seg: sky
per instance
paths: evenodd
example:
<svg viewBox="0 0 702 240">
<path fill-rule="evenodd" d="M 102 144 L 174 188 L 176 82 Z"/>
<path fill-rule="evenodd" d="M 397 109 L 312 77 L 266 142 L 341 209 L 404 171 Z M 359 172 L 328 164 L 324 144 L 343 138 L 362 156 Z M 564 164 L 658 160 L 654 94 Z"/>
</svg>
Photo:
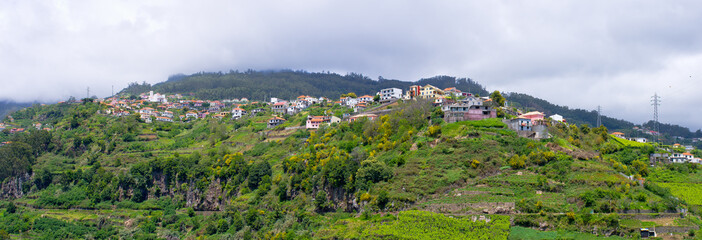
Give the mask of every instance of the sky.
<svg viewBox="0 0 702 240">
<path fill-rule="evenodd" d="M 659 113 L 661 122 L 677 124 L 696 130 L 702 128 L 702 24 L 702 1 L 636 1 L 632 0 L 554 1 L 451 1 L 435 0 L 337 1 L 333 0 L 223 1 L 125 0 L 121 1 L 3 0 L 0 4 L 0 99 L 50 102 L 85 96 L 89 86 L 91 95 L 104 97 L 125 87 L 131 82 L 159 83 L 176 73 L 189 74 L 202 71 L 257 70 L 285 69 L 363 74 L 375 79 L 379 77 L 409 81 L 440 75 L 472 78 L 492 90 L 527 93 L 559 105 L 592 110 L 601 105 L 603 115 L 627 120 L 639 124 L 652 119 L 653 109 L 649 100 L 656 93 L 663 98 Z"/>
</svg>

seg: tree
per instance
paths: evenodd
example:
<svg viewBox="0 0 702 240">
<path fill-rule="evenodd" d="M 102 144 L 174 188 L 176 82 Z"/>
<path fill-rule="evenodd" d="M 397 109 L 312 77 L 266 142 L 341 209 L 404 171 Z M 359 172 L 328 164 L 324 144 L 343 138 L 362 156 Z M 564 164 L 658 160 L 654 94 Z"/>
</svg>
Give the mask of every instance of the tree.
<svg viewBox="0 0 702 240">
<path fill-rule="evenodd" d="M 380 95 L 375 95 L 373 99 L 374 102 L 379 102 L 380 100 Z"/>
<path fill-rule="evenodd" d="M 519 155 L 513 155 L 509 160 L 508 162 L 512 169 L 520 169 L 525 167 L 525 156 L 520 157 Z"/>
<path fill-rule="evenodd" d="M 252 167 L 248 177 L 248 187 L 252 190 L 258 188 L 259 185 L 265 176 L 270 176 L 272 172 L 271 167 L 268 163 L 268 162 L 264 160 L 257 163 Z"/>
<path fill-rule="evenodd" d="M 319 191 L 318 191 L 315 197 L 314 203 L 316 208 L 321 211 L 322 210 L 326 209 L 327 205 L 327 194 L 325 191 L 321 190 Z"/>
<path fill-rule="evenodd" d="M 499 91 L 494 91 L 490 96 L 490 97 L 494 103 L 495 103 L 500 107 L 504 106 L 505 102 L 505 99 Z"/>
<path fill-rule="evenodd" d="M 15 213 L 17 209 L 16 205 L 12 202 L 8 202 L 6 206 L 6 209 L 7 213 Z"/>
</svg>

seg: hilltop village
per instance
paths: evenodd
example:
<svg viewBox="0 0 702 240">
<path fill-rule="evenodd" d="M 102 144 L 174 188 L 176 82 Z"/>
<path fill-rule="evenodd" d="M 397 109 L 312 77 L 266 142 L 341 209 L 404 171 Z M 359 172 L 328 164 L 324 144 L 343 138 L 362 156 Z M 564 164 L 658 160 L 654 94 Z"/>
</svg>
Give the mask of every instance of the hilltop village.
<svg viewBox="0 0 702 240">
<path fill-rule="evenodd" d="M 479 96 L 459 90 L 454 87 L 442 89 L 428 84 L 423 86 L 414 85 L 405 90 L 394 88 L 383 89 L 371 95 L 358 96 L 354 93 L 344 94 L 337 99 L 302 95 L 294 99 L 281 99 L 273 97 L 267 102 L 251 101 L 247 98 L 214 100 L 201 100 L 179 94 L 167 95 L 151 91 L 135 96 L 122 95 L 103 99 L 86 99 L 69 102 L 61 102 L 57 104 L 71 104 L 86 101 L 96 101 L 107 107 L 98 113 L 115 117 L 123 117 L 137 115 L 144 123 L 161 122 L 187 122 L 210 118 L 221 120 L 226 119 L 238 120 L 256 116 L 270 116 L 265 125 L 268 129 L 280 128 L 295 129 L 303 128 L 313 129 L 343 121 L 353 122 L 363 117 L 373 121 L 383 114 L 392 111 L 392 105 L 398 101 L 419 100 L 431 101 L 435 107 L 441 108 L 441 120 L 450 123 L 464 121 L 473 121 L 491 118 L 501 118 L 506 125 L 520 136 L 535 139 L 549 138 L 548 126 L 567 122 L 563 116 L 556 114 L 547 117 L 541 112 L 535 111 L 527 112 L 507 106 L 503 97 L 497 91 L 490 96 Z M 700 159 L 689 153 L 696 149 L 692 146 L 676 144 L 672 147 L 660 148 L 658 153 L 650 155 L 651 163 L 702 163 Z M 303 125 L 295 126 L 286 123 L 289 117 L 302 112 L 310 106 L 332 106 L 331 111 L 316 115 L 307 115 Z M 27 128 L 14 125 L 12 117 L 8 116 L 9 123 L 0 122 L 0 130 L 12 134 L 24 132 Z M 650 139 L 642 137 L 627 137 L 622 132 L 611 132 L 612 136 L 628 141 L 647 143 Z M 37 129 L 50 131 L 51 127 L 35 121 L 30 127 Z M 640 132 L 651 136 L 658 136 L 657 132 L 634 127 L 634 131 Z M 490 97 L 499 94 L 497 101 Z M 8 142 L 0 142 L 1 146 Z"/>
</svg>

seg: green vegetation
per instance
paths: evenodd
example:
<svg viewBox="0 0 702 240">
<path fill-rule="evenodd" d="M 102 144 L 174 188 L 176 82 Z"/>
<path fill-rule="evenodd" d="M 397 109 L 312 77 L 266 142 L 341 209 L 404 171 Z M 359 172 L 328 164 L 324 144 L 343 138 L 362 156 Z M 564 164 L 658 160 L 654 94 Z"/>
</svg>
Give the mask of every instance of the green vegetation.
<svg viewBox="0 0 702 240">
<path fill-rule="evenodd" d="M 610 237 L 600 237 L 590 234 L 577 232 L 559 231 L 540 231 L 528 228 L 520 227 L 513 227 L 510 231 L 509 239 L 532 240 L 561 239 L 587 240 L 594 239 L 592 240 L 604 239 L 625 239 L 627 238 L 616 237 L 618 236 Z"/>
<path fill-rule="evenodd" d="M 174 93 L 187 94 L 192 93 L 198 99 L 226 99 L 246 97 L 251 100 L 261 100 L 267 95 L 275 92 L 275 97 L 286 99 L 293 99 L 301 95 L 322 96 L 330 98 L 337 98 L 343 94 L 353 93 L 373 95 L 381 89 L 394 87 L 395 88 L 406 89 L 412 85 L 423 85 L 430 84 L 442 89 L 451 87 L 485 96 L 489 95 L 484 87 L 468 78 L 458 78 L 446 76 L 439 76 L 423 79 L 413 82 L 385 79 L 381 77 L 376 81 L 360 74 L 352 73 L 343 76 L 335 73 L 312 73 L 301 71 L 282 70 L 284 71 L 248 71 L 244 72 L 232 71 L 225 73 L 198 73 L 186 76 L 182 75 L 172 78 L 165 82 L 154 85 L 133 83 L 127 88 L 120 92 L 120 94 L 135 95 L 152 90 L 163 93 Z"/>
<path fill-rule="evenodd" d="M 670 189 L 671 194 L 685 201 L 690 204 L 698 205 L 702 205 L 702 184 L 684 183 L 657 183 L 662 187 Z"/>
<path fill-rule="evenodd" d="M 679 191 L 694 192 L 677 184 L 688 182 L 702 183 L 696 166 L 649 167 L 647 155 L 655 151 L 652 145 L 640 146 L 611 138 L 606 128 L 558 124 L 547 126 L 553 138 L 541 140 L 520 138 L 499 119 L 446 123 L 441 120 L 440 110 L 427 101 L 400 101 L 375 120 L 343 121 L 311 130 L 294 128 L 304 124 L 307 114 L 329 114 L 342 116 L 353 110 L 329 103 L 317 103 L 299 114 L 285 117 L 288 122 L 274 129 L 266 129 L 266 121 L 273 116 L 270 107 L 261 103 L 240 106 L 245 109 L 264 109 L 260 114 L 239 118 L 207 119 L 145 123 L 137 114 L 115 118 L 104 113 L 109 108 L 103 103 L 86 101 L 33 107 L 13 113 L 14 125 L 27 128 L 25 133 L 0 133 L 0 138 L 13 142 L 0 148 L 0 176 L 7 191 L 0 217 L 0 230 L 16 238 L 44 238 L 48 236 L 63 238 L 113 238 L 136 239 L 170 238 L 317 239 L 351 238 L 446 239 L 502 239 L 519 236 L 579 238 L 584 231 L 632 238 L 638 226 L 647 226 L 647 221 L 620 220 L 620 213 L 630 210 L 661 212 L 697 205 L 692 196 L 686 196 Z M 162 86 L 177 86 L 188 87 L 186 77 Z M 35 130 L 31 125 L 39 121 L 51 130 Z M 196 106 L 188 105 L 181 109 L 173 109 L 175 115 L 181 114 Z M 683 226 L 694 224 L 696 218 L 672 223 Z M 637 179 L 646 177 L 650 179 L 641 185 Z M 536 227 L 548 232 L 534 232 Z M 157 109 L 156 104 L 142 103 Z"/>
</svg>

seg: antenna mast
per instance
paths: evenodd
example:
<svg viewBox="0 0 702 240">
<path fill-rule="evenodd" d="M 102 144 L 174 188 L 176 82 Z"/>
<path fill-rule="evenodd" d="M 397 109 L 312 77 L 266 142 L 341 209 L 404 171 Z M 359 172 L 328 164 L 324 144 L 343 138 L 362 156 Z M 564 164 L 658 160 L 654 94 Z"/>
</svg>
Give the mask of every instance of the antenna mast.
<svg viewBox="0 0 702 240">
<path fill-rule="evenodd" d="M 658 96 L 656 92 L 651 98 L 651 104 L 654 108 L 654 112 L 653 119 L 654 122 L 653 131 L 655 131 L 655 136 L 654 140 L 657 142 L 659 139 L 660 134 L 659 127 L 659 119 L 658 108 L 660 105 L 661 99 L 660 101 L 660 96 Z"/>
<path fill-rule="evenodd" d="M 601 106 L 598 105 L 597 108 L 597 127 L 600 127 L 602 125 L 601 120 Z"/>
</svg>

